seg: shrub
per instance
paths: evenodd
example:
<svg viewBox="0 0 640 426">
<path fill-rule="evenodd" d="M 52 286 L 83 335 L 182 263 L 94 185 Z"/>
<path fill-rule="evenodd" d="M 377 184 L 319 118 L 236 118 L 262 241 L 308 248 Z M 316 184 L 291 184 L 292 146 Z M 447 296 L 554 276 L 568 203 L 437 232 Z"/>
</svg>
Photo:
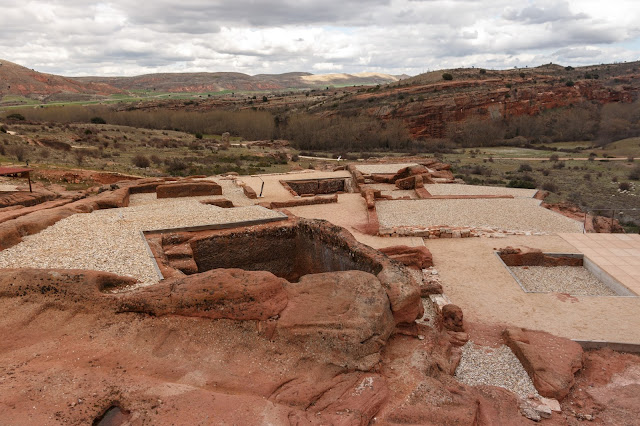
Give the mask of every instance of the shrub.
<svg viewBox="0 0 640 426">
<path fill-rule="evenodd" d="M 481 74 L 486 74 L 486 70 L 484 69 L 480 69 L 479 72 Z"/>
<path fill-rule="evenodd" d="M 572 81 L 570 80 L 568 81 L 564 84 L 568 87 L 573 87 L 575 83 Z"/>
<path fill-rule="evenodd" d="M 542 185 L 542 189 L 549 192 L 557 192 L 557 186 L 552 182 L 546 182 Z"/>
<path fill-rule="evenodd" d="M 442 76 L 443 79 L 446 80 L 453 80 L 453 75 L 449 73 L 443 73 Z"/>
<path fill-rule="evenodd" d="M 201 133 L 195 133 L 195 135 L 194 135 L 196 139 L 201 139 L 203 138 L 203 134 Z"/>
<path fill-rule="evenodd" d="M 0 126 L 0 132 L 3 133 L 7 133 L 7 129 L 3 126 Z"/>
<path fill-rule="evenodd" d="M 635 166 L 631 171 L 628 176 L 629 179 L 634 180 L 640 180 L 640 166 Z"/>
<path fill-rule="evenodd" d="M 19 113 L 13 113 L 6 116 L 6 119 L 11 120 L 20 121 L 24 121 L 25 119 L 24 115 L 23 115 Z"/>
<path fill-rule="evenodd" d="M 549 157 L 549 161 L 555 162 L 559 161 L 559 156 L 557 154 L 553 154 Z"/>
<path fill-rule="evenodd" d="M 628 182 L 621 182 L 618 186 L 619 190 L 622 191 L 629 191 L 631 188 L 631 184 Z"/>
<path fill-rule="evenodd" d="M 510 180 L 507 185 L 507 187 L 514 188 L 536 189 L 536 183 L 528 180 Z"/>
<path fill-rule="evenodd" d="M 524 163 L 519 166 L 518 172 L 531 172 L 532 170 L 532 168 L 529 164 L 525 163 Z"/>
<path fill-rule="evenodd" d="M 17 160 L 21 162 L 25 159 L 27 152 L 26 148 L 25 147 L 20 145 L 16 145 L 9 148 L 9 150 L 8 150 L 11 155 L 15 156 Z"/>
<path fill-rule="evenodd" d="M 150 161 L 146 156 L 140 154 L 136 156 L 132 159 L 132 163 L 137 167 L 142 168 L 146 168 L 150 166 Z"/>
<path fill-rule="evenodd" d="M 268 99 L 266 95 L 263 95 L 262 100 L 262 102 L 268 102 Z"/>
<path fill-rule="evenodd" d="M 106 124 L 106 120 L 101 117 L 95 116 L 97 117 L 92 117 L 90 120 L 91 123 L 96 124 Z"/>
</svg>

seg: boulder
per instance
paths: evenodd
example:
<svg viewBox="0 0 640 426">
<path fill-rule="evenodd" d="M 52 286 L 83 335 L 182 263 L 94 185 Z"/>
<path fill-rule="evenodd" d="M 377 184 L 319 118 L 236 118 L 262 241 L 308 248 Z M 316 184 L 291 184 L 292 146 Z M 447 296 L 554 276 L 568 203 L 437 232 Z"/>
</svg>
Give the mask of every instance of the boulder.
<svg viewBox="0 0 640 426">
<path fill-rule="evenodd" d="M 433 261 L 431 253 L 426 247 L 421 246 L 412 247 L 401 245 L 382 248 L 379 250 L 389 257 L 404 264 L 405 266 L 419 270 L 433 266 Z"/>
<path fill-rule="evenodd" d="M 456 305 L 452 304 L 447 304 L 442 308 L 442 312 L 443 326 L 448 330 L 455 332 L 464 332 L 463 317 L 463 313 L 460 307 Z"/>
<path fill-rule="evenodd" d="M 435 183 L 432 178 L 430 173 L 425 173 L 421 175 L 421 176 L 423 180 L 423 184 L 433 184 Z"/>
<path fill-rule="evenodd" d="M 406 178 L 410 176 L 421 175 L 427 173 L 429 173 L 429 169 L 423 165 L 419 165 L 415 166 L 409 166 L 401 169 L 393 176 L 392 181 L 396 181 L 397 180 Z"/>
<path fill-rule="evenodd" d="M 251 187 L 247 185 L 243 185 L 242 188 L 244 193 L 247 198 L 252 199 L 257 199 L 258 197 L 254 189 Z"/>
<path fill-rule="evenodd" d="M 277 325 L 278 337 L 285 338 L 289 341 L 300 341 L 306 346 L 318 345 L 320 351 L 326 351 L 325 356 L 329 357 L 329 362 L 365 370 L 379 362 L 379 352 L 394 329 L 394 321 L 387 295 L 379 280 L 372 274 L 360 271 L 344 271 L 339 272 L 312 274 L 303 276 L 298 283 L 289 283 L 286 287 L 289 303 L 281 313 Z"/>
<path fill-rule="evenodd" d="M 449 170 L 438 170 L 430 173 L 431 178 L 439 178 L 452 180 L 455 178 L 454 177 L 453 173 Z"/>
<path fill-rule="evenodd" d="M 408 190 L 415 189 L 416 185 L 416 178 L 415 176 L 411 176 L 406 178 L 398 179 L 395 182 L 396 187 L 402 190 Z"/>
<path fill-rule="evenodd" d="M 435 281 L 423 281 L 420 287 L 421 297 L 427 297 L 433 294 L 442 294 L 443 290 L 442 286 L 439 282 Z"/>
<path fill-rule="evenodd" d="M 285 280 L 265 271 L 246 271 L 238 269 L 216 269 L 194 275 L 169 279 L 130 295 L 123 296 L 119 308 L 119 312 L 137 312 L 150 314 L 156 316 L 175 315 L 216 319 L 224 318 L 238 320 L 266 320 L 279 314 L 287 304 L 287 295 L 284 290 Z"/>
<path fill-rule="evenodd" d="M 208 182 L 200 181 L 198 182 L 185 182 L 157 185 L 156 190 L 157 198 L 170 198 L 187 197 L 213 195 L 222 195 L 222 189 L 220 185 L 214 182 Z"/>
<path fill-rule="evenodd" d="M 221 199 L 212 199 L 202 200 L 200 201 L 202 204 L 211 205 L 223 208 L 233 208 L 234 206 L 232 202 L 232 201 L 223 198 Z"/>
<path fill-rule="evenodd" d="M 422 317 L 424 313 L 424 308 L 421 301 L 419 284 L 404 270 L 405 266 L 397 267 L 388 264 L 377 276 L 380 281 L 387 292 L 396 323 L 412 323 L 418 318 Z"/>
<path fill-rule="evenodd" d="M 511 327 L 504 330 L 503 335 L 506 345 L 510 347 L 520 361 L 531 378 L 535 387 L 542 396 L 556 399 L 560 401 L 568 394 L 575 381 L 574 374 L 582 368 L 582 360 L 583 350 L 579 344 L 571 340 L 555 336 L 545 332 Z"/>
</svg>

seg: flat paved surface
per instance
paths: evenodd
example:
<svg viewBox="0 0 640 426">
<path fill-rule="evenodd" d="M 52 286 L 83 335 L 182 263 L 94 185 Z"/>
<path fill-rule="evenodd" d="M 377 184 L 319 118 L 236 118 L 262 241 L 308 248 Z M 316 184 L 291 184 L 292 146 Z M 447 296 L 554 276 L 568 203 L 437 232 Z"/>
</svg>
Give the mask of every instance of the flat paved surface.
<svg viewBox="0 0 640 426">
<path fill-rule="evenodd" d="M 550 210 L 540 207 L 540 200 L 528 198 L 516 198 L 514 199 L 430 199 L 416 200 L 382 201 L 377 202 L 376 206 L 381 227 L 422 226 L 444 226 L 481 228 L 486 227 L 509 231 L 526 231 L 546 233 L 573 232 L 581 232 L 583 226 L 581 222 L 568 218 Z"/>
<path fill-rule="evenodd" d="M 520 287 L 493 251 L 508 246 L 526 246 L 540 249 L 545 252 L 580 253 L 562 237 L 555 235 L 543 236 L 512 236 L 500 239 L 486 238 L 447 239 L 425 240 L 425 244 L 432 253 L 435 267 L 440 273 L 445 294 L 456 304 L 461 307 L 467 320 L 485 323 L 500 323 L 541 330 L 572 339 L 635 343 L 640 343 L 640 297 L 616 297 L 570 296 L 559 293 L 525 293 Z"/>
<path fill-rule="evenodd" d="M 640 295 L 640 234 L 601 234 L 591 233 L 589 234 L 559 234 L 562 238 L 571 244 L 615 279 L 635 293 Z"/>
</svg>

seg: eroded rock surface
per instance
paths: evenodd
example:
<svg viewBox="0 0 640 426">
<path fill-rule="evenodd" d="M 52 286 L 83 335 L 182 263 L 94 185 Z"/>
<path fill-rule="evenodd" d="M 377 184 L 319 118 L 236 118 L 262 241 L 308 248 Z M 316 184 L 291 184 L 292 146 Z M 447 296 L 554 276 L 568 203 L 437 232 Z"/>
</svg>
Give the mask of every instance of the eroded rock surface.
<svg viewBox="0 0 640 426">
<path fill-rule="evenodd" d="M 555 336 L 545 332 L 528 330 L 517 328 L 507 328 L 503 334 L 505 342 L 518 358 L 531 378 L 535 387 L 542 396 L 556 399 L 560 401 L 567 396 L 575 382 L 574 374 L 582 368 L 582 362 L 583 350 L 579 344 L 568 339 Z"/>
</svg>

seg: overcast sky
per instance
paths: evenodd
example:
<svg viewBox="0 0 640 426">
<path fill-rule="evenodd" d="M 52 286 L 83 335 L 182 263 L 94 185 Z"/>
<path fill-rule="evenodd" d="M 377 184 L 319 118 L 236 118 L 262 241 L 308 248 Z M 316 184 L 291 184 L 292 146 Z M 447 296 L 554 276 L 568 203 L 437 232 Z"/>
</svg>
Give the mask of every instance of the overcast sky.
<svg viewBox="0 0 640 426">
<path fill-rule="evenodd" d="M 250 74 L 302 71 L 317 73 L 370 71 L 413 75 L 430 70 L 471 66 L 499 69 L 540 65 L 551 62 L 563 65 L 581 65 L 640 60 L 640 0 L 530 0 L 447 0 L 287 0 L 269 1 L 247 0 L 218 1 L 212 0 L 157 0 L 141 2 L 130 0 L 28 0 L 20 1 L 0 0 L 0 57 L 40 71 L 70 76 L 95 75 L 135 75 L 158 72 L 234 71 Z"/>
</svg>

